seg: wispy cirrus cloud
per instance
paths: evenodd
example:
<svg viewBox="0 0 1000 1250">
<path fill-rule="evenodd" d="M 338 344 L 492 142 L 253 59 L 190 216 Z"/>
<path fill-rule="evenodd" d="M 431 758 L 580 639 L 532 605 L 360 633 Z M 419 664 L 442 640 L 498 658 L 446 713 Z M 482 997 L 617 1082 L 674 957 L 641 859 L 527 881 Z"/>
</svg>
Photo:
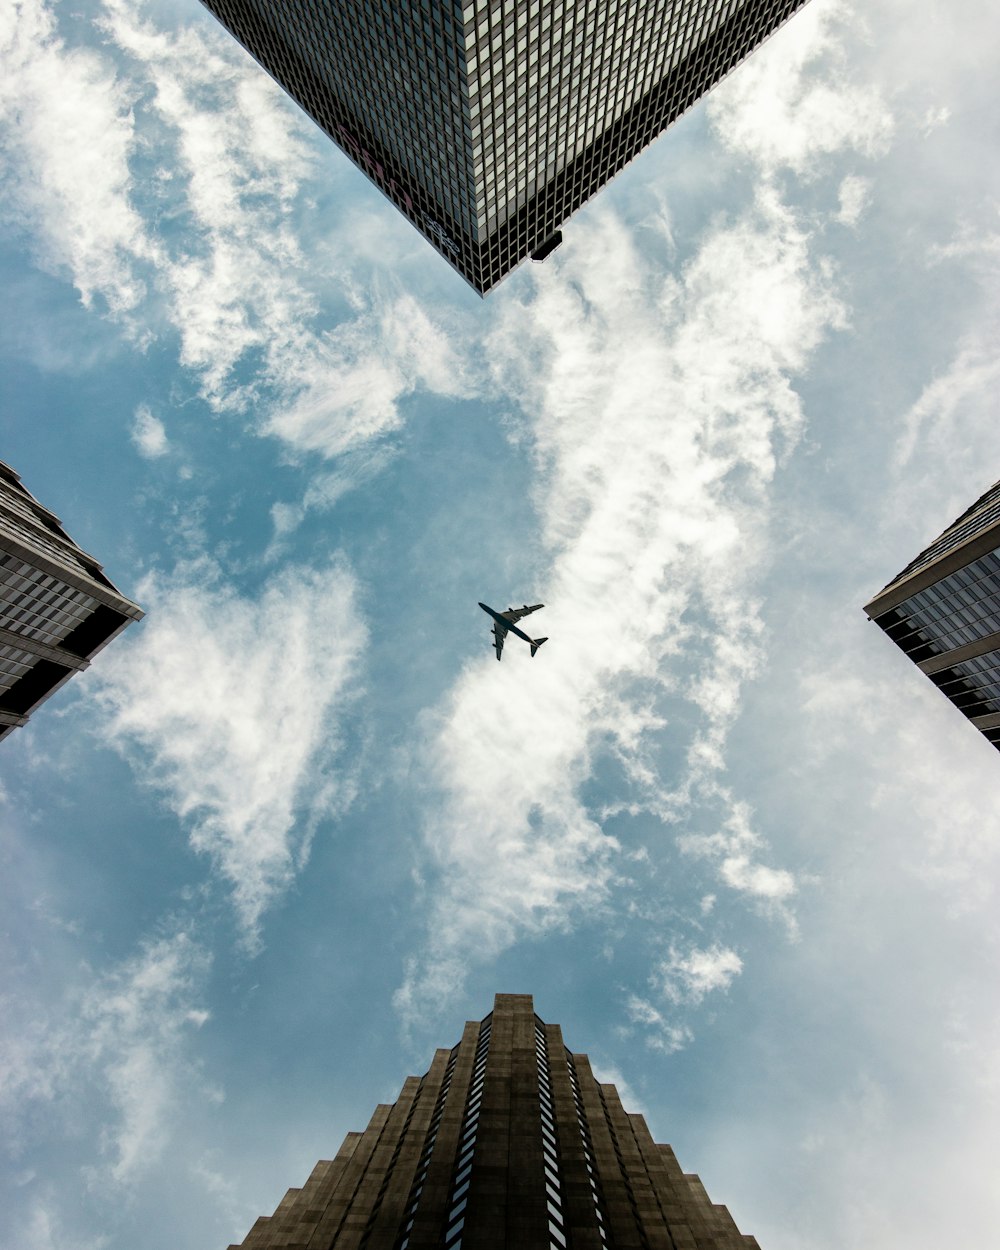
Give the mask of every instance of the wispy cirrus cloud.
<svg viewBox="0 0 1000 1250">
<path fill-rule="evenodd" d="M 23 1250 L 104 1250 L 110 1243 L 110 1237 L 99 1235 L 95 1237 L 80 1236 L 76 1229 L 68 1227 L 57 1207 L 54 1197 L 36 1201 L 27 1214 L 15 1226 L 16 1244 Z"/>
<path fill-rule="evenodd" d="M 766 176 L 785 168 L 804 178 L 819 172 L 831 155 L 847 153 L 876 157 L 886 153 L 896 123 L 879 87 L 860 83 L 838 29 L 849 22 L 856 32 L 865 18 L 846 0 L 810 4 L 710 96 L 708 107 L 713 124 L 725 145 L 751 158 Z"/>
<path fill-rule="evenodd" d="M 397 288 L 393 279 L 361 285 L 337 260 L 317 268 L 315 242 L 312 128 L 225 31 L 202 21 L 165 23 L 140 0 L 103 0 L 97 23 L 102 38 L 89 50 L 68 47 L 59 32 L 59 12 L 40 0 L 26 0 L 0 17 L 0 114 L 9 124 L 3 151 L 6 201 L 31 240 L 42 267 L 72 280 L 87 305 L 96 301 L 141 342 L 176 339 L 179 361 L 212 409 L 243 415 L 256 433 L 278 437 L 294 453 L 334 457 L 390 435 L 402 423 L 401 401 L 418 389 L 454 396 L 475 389 L 474 373 L 454 346 L 458 324 L 444 326 Z M 324 310 L 331 302 L 343 305 L 341 323 L 331 327 Z"/>
<path fill-rule="evenodd" d="M 815 655 L 802 665 L 798 696 L 809 722 L 818 727 L 809 754 L 825 763 L 822 774 L 833 779 L 843 775 L 845 760 L 852 759 L 853 793 L 868 795 L 884 837 L 880 850 L 898 871 L 920 877 L 940 892 L 957 914 L 983 912 L 994 903 L 1000 854 L 994 829 L 984 822 L 977 802 L 967 797 L 981 793 L 984 765 L 992 766 L 994 750 L 921 672 L 890 650 L 895 645 L 888 639 L 873 635 L 871 648 L 858 657 L 852 678 Z M 914 767 L 914 761 L 935 760 L 935 768 Z"/>
<path fill-rule="evenodd" d="M 540 579 L 549 589 L 546 629 L 559 643 L 534 661 L 529 681 L 513 656 L 510 664 L 468 666 L 437 717 L 427 766 L 441 792 L 440 806 L 427 815 L 426 838 L 437 893 L 425 960 L 412 966 L 397 1001 L 408 1016 L 460 978 L 470 952 L 494 955 L 520 936 L 566 925 L 572 915 L 605 901 L 616 877 L 618 847 L 583 801 L 582 788 L 598 758 L 608 752 L 622 763 L 636 801 L 671 819 L 686 810 L 698 788 L 711 785 L 723 763 L 726 734 L 739 712 L 741 684 L 758 669 L 761 625 L 751 574 L 765 547 L 768 487 L 781 453 L 797 436 L 802 414 L 789 383 L 824 334 L 843 323 L 843 310 L 798 221 L 775 197 L 763 192 L 747 216 L 706 232 L 699 252 L 678 276 L 641 262 L 621 225 L 607 214 L 576 230 L 583 254 L 614 257 L 601 268 L 566 265 L 501 319 L 490 347 L 497 379 L 529 417 L 540 481 L 535 496 L 546 557 Z M 721 878 L 735 888 L 753 889 L 748 861 L 733 855 L 720 866 Z M 665 742 L 687 762 L 679 775 L 663 772 Z M 509 736 L 490 732 L 498 722 L 525 728 Z"/>
<path fill-rule="evenodd" d="M 608 901 L 623 871 L 618 842 L 602 824 L 611 813 L 648 810 L 670 823 L 697 809 L 722 832 L 683 845 L 713 864 L 718 884 L 793 924 L 794 875 L 767 863 L 765 840 L 752 830 L 740 801 L 721 783 L 728 733 L 740 713 L 742 688 L 761 668 L 763 625 L 755 587 L 768 557 L 770 483 L 802 429 L 802 409 L 793 386 L 825 335 L 848 324 L 833 265 L 818 251 L 815 226 L 788 207 L 770 176 L 780 168 L 810 177 L 831 154 L 873 156 L 884 150 L 893 126 L 882 101 L 854 80 L 842 49 L 838 10 L 830 8 L 772 42 L 761 70 L 754 60 L 714 95 L 709 117 L 722 142 L 751 158 L 762 175 L 752 205 L 705 228 L 692 257 L 675 273 L 663 264 L 673 245 L 669 222 L 646 219 L 641 257 L 634 236 L 606 212 L 576 221 L 573 237 L 527 297 L 504 308 L 488 346 L 495 384 L 517 404 L 534 451 L 538 484 L 534 496 L 542 547 L 536 582 L 547 587 L 545 630 L 559 642 L 533 662 L 529 680 L 513 666 L 468 665 L 432 722 L 427 768 L 440 794 L 424 825 L 431 918 L 424 953 L 410 963 L 396 1003 L 408 1021 L 460 983 L 470 960 L 489 959 L 520 938 L 563 927 Z M 594 811 L 584 799 L 585 784 L 608 758 L 622 770 L 621 798 Z M 768 147 L 763 117 L 773 108 L 815 119 Z M 491 733 L 497 723 L 525 728 L 516 734 Z M 834 115 L 826 127 L 814 121 L 829 107 Z M 687 1026 L 679 1023 L 675 1043 L 684 1044 Z"/>
<path fill-rule="evenodd" d="M 96 1161 L 89 1165 L 92 1181 L 100 1186 L 129 1187 L 158 1163 L 169 1141 L 177 1102 L 183 1092 L 212 1096 L 189 1052 L 188 1037 L 208 1020 L 203 1000 L 211 958 L 187 925 L 175 925 L 142 942 L 135 954 L 100 975 L 86 973 L 59 1003 L 49 1004 L 4 1041 L 0 1094 L 19 1140 L 35 1107 L 63 1105 L 70 1137 L 77 1104 L 93 1101 L 101 1105 Z M 31 1233 L 41 1245 L 55 1217 L 41 1210 Z M 26 1010 L 27 995 L 19 1010 Z"/>
<path fill-rule="evenodd" d="M 842 180 L 839 190 L 840 209 L 835 219 L 841 224 L 850 227 L 857 226 L 867 206 L 870 194 L 870 180 L 856 174 L 849 174 Z"/>
<path fill-rule="evenodd" d="M 743 963 L 736 951 L 716 943 L 708 948 L 691 947 L 686 952 L 672 946 L 667 957 L 657 969 L 656 976 L 666 997 L 672 1002 L 688 1002 L 699 1003 L 710 992 L 727 990 L 735 977 L 742 971 Z"/>
<path fill-rule="evenodd" d="M 279 437 L 298 452 L 315 452 L 329 459 L 354 452 L 392 433 L 402 425 L 401 401 L 419 389 L 447 398 L 471 395 L 479 389 L 478 369 L 469 360 L 467 343 L 455 317 L 447 325 L 436 323 L 411 295 L 401 294 L 359 310 L 356 316 L 328 334 L 317 337 L 304 354 L 281 361 L 281 371 L 287 374 L 287 400 L 275 406 L 260 427 L 262 432 Z"/>
<path fill-rule="evenodd" d="M 151 1166 L 165 1148 L 180 1069 L 185 1068 L 185 1040 L 189 1030 L 200 1028 L 208 1018 L 208 1011 L 197 1001 L 209 968 L 209 957 L 190 932 L 183 929 L 144 943 L 138 954 L 96 984 L 82 1002 L 82 1017 L 89 1029 L 84 1046 L 85 1060 L 99 1070 L 118 1118 L 106 1128 L 102 1145 L 110 1160 L 110 1179 L 123 1185 Z"/>
<path fill-rule="evenodd" d="M 659 1008 L 646 997 L 634 993 L 627 996 L 625 1007 L 626 1016 L 630 1023 L 646 1030 L 647 1045 L 652 1049 L 669 1054 L 675 1053 L 688 1045 L 695 1037 L 689 1025 L 667 1017 L 664 1009 Z"/>
<path fill-rule="evenodd" d="M 468 374 L 449 337 L 411 297 L 394 292 L 361 291 L 346 272 L 314 273 L 303 251 L 301 213 L 312 169 L 311 128 L 227 34 L 188 25 L 169 31 L 155 27 L 133 0 L 105 0 L 106 26 L 137 77 L 154 88 L 150 110 L 163 140 L 173 134 L 176 154 L 167 201 L 180 200 L 190 222 L 183 252 L 174 247 L 159 269 L 158 284 L 167 296 L 170 321 L 181 337 L 181 361 L 201 376 L 203 393 L 214 407 L 242 410 L 264 404 L 255 426 L 297 450 L 334 457 L 394 431 L 401 422 L 399 400 L 421 386 L 446 395 L 462 393 Z M 319 292 L 339 292 L 352 312 L 333 330 L 322 326 Z M 255 365 L 252 376 L 238 369 L 247 360 Z"/>
<path fill-rule="evenodd" d="M 243 596 L 205 559 L 178 568 L 172 576 L 149 576 L 138 591 L 150 614 L 142 627 L 109 653 L 98 678 L 97 697 L 106 714 L 101 730 L 189 826 L 191 846 L 206 855 L 231 892 L 245 941 L 257 944 L 262 913 L 284 891 L 306 859 L 316 819 L 342 808 L 354 794 L 349 768 L 338 759 L 342 718 L 358 682 L 368 635 L 359 613 L 355 579 L 343 560 L 316 569 L 287 568 L 267 581 L 257 597 Z"/>
<path fill-rule="evenodd" d="M 765 840 L 752 827 L 751 814 L 747 806 L 727 795 L 728 813 L 719 830 L 711 834 L 685 834 L 678 839 L 679 849 L 690 855 L 711 860 L 716 866 L 720 882 L 753 902 L 760 910 L 783 919 L 792 935 L 797 932 L 797 925 L 791 905 L 799 887 L 795 877 L 789 870 L 771 867 L 762 861 L 761 854 L 767 850 Z"/>
<path fill-rule="evenodd" d="M 166 454 L 169 448 L 168 440 L 163 422 L 153 414 L 147 406 L 141 404 L 135 413 L 131 431 L 132 441 L 140 455 L 147 459 L 157 459 Z"/>
<path fill-rule="evenodd" d="M 42 0 L 28 0 L 5 7 L 0 17 L 0 115 L 3 122 L 0 149 L 4 186 L 3 203 L 29 238 L 38 263 L 49 272 L 69 274 L 86 306 L 99 297 L 113 316 L 125 319 L 147 295 L 144 269 L 162 258 L 131 198 L 131 163 L 138 141 L 132 111 L 134 93 L 106 57 L 96 51 L 67 47 L 59 35 L 55 14 Z"/>
<path fill-rule="evenodd" d="M 693 1031 L 681 1016 L 681 1009 L 698 1007 L 709 994 L 727 991 L 734 980 L 743 971 L 743 960 L 736 951 L 717 942 L 708 947 L 670 945 L 667 956 L 656 965 L 649 979 L 650 993 L 643 995 L 632 993 L 627 996 L 625 1007 L 628 1021 L 643 1030 L 648 1045 L 653 1049 L 669 1054 L 684 1048 L 693 1038 Z"/>
<path fill-rule="evenodd" d="M 928 258 L 931 266 L 963 270 L 972 288 L 968 317 L 950 360 L 902 416 L 891 466 L 893 477 L 891 494 L 885 499 L 886 520 L 903 519 L 915 544 L 913 555 L 957 516 L 998 477 L 997 442 L 992 420 L 994 398 L 1000 379 L 1000 366 L 994 346 L 1000 329 L 1000 298 L 997 293 L 1000 276 L 1000 231 L 996 227 L 996 200 L 991 196 L 988 202 L 963 206 L 962 217 L 952 236 L 934 249 Z M 928 502 L 942 511 L 928 515 Z M 914 526 L 925 528 L 914 535 Z M 995 192 L 1000 195 L 1000 179 Z"/>
<path fill-rule="evenodd" d="M 263 558 L 265 563 L 278 559 L 287 549 L 290 538 L 310 511 L 324 512 L 333 508 L 346 494 L 369 485 L 397 455 L 397 450 L 387 443 L 381 442 L 374 445 L 346 452 L 336 458 L 336 467 L 313 475 L 300 501 L 296 502 L 280 501 L 271 506 L 273 536 Z"/>
</svg>

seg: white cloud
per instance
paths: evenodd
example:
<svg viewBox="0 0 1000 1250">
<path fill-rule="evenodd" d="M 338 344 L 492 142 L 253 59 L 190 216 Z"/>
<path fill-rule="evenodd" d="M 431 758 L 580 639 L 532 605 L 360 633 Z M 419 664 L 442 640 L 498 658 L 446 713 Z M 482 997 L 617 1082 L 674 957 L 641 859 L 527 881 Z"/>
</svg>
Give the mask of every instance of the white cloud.
<svg viewBox="0 0 1000 1250">
<path fill-rule="evenodd" d="M 694 1040 L 694 1031 L 681 1017 L 683 1010 L 697 1008 L 710 993 L 727 991 L 735 978 L 743 972 L 743 961 L 735 950 L 716 942 L 707 947 L 670 945 L 667 956 L 656 964 L 648 980 L 657 1000 L 631 992 L 626 996 L 625 1013 L 631 1024 L 639 1026 L 649 1047 L 667 1054 L 676 1053 Z"/>
<path fill-rule="evenodd" d="M 214 409 L 246 414 L 257 433 L 279 437 L 297 451 L 332 457 L 384 436 L 401 425 L 400 401 L 419 387 L 447 396 L 468 393 L 474 371 L 455 345 L 459 324 L 444 329 L 409 297 L 356 284 L 347 271 L 330 271 L 302 246 L 317 228 L 300 226 L 313 171 L 310 127 L 277 87 L 222 29 L 199 23 L 160 28 L 140 0 L 104 0 L 99 24 L 107 42 L 99 51 L 69 50 L 59 36 L 55 15 L 38 0 L 26 0 L 0 16 L 0 114 L 11 123 L 4 153 L 7 198 L 46 268 L 68 273 L 87 303 L 100 295 L 113 315 L 141 338 L 177 336 L 180 363 L 197 377 L 203 397 Z M 321 309 L 333 295 L 348 300 L 348 313 L 334 331 L 321 325 Z M 139 162 L 156 158 L 157 176 L 139 172 Z"/>
<path fill-rule="evenodd" d="M 88 1027 L 86 1048 L 90 1062 L 100 1070 L 118 1120 L 106 1129 L 103 1146 L 111 1158 L 110 1176 L 115 1183 L 126 1184 L 157 1161 L 163 1151 L 176 1095 L 177 1072 L 188 1031 L 203 1026 L 209 1014 L 197 1003 L 196 994 L 208 971 L 208 955 L 184 930 L 145 944 L 139 954 L 102 980 L 84 997 L 81 1014 Z"/>
<path fill-rule="evenodd" d="M 707 994 L 717 990 L 727 990 L 735 977 L 741 973 L 743 966 L 740 956 L 733 950 L 716 944 L 708 948 L 690 947 L 686 953 L 672 946 L 667 959 L 661 962 L 655 975 L 666 998 L 673 1003 L 699 1004 Z"/>
<path fill-rule="evenodd" d="M 840 208 L 836 218 L 843 225 L 853 227 L 858 224 L 870 198 L 870 180 L 854 174 L 845 177 L 840 184 L 839 193 Z"/>
<path fill-rule="evenodd" d="M 921 831 L 900 853 L 899 865 L 939 888 L 956 912 L 979 911 L 992 905 L 996 892 L 998 850 L 991 820 L 984 819 L 980 801 L 983 774 L 992 771 L 995 752 L 928 679 L 894 651 L 894 645 L 870 625 L 874 645 L 855 668 L 856 677 L 845 683 L 818 662 L 804 685 L 809 714 L 829 720 L 833 747 L 842 748 L 848 733 L 845 702 L 863 686 L 865 710 L 852 734 L 865 744 L 856 765 L 869 776 L 876 808 L 887 827 Z M 949 242 L 932 251 L 931 264 L 955 266 L 974 281 L 966 315 L 950 363 L 928 383 L 899 422 L 881 509 L 882 529 L 892 537 L 884 546 L 898 553 L 884 568 L 885 583 L 996 481 L 999 471 L 995 410 L 1000 371 L 995 345 L 1000 329 L 1000 233 L 995 228 L 996 206 L 986 207 L 991 229 L 963 226 Z M 984 204 L 962 207 L 982 217 Z M 914 763 L 934 759 L 933 770 Z"/>
<path fill-rule="evenodd" d="M 713 859 L 721 882 L 795 931 L 793 873 L 761 862 L 764 841 L 749 828 L 741 802 L 718 780 L 744 683 L 760 670 L 763 625 L 753 586 L 767 559 L 770 483 L 803 420 L 791 378 L 804 371 L 824 335 L 847 324 L 831 261 L 815 254 L 806 222 L 780 201 L 774 176 L 783 168 L 811 178 L 853 154 L 873 159 L 887 150 L 894 122 L 878 91 L 856 73 L 846 49 L 860 21 L 845 5 L 812 4 L 710 98 L 709 113 L 721 141 L 754 163 L 757 193 L 751 210 L 710 224 L 680 274 L 663 273 L 661 257 L 675 254 L 668 213 L 644 222 L 643 247 L 600 208 L 575 222 L 573 238 L 536 278 L 534 298 L 508 302 L 487 345 L 495 387 L 518 403 L 536 455 L 539 534 L 546 558 L 535 579 L 550 606 L 543 627 L 553 640 L 525 677 L 513 667 L 468 666 L 433 723 L 428 766 L 441 794 L 425 828 L 433 899 L 426 952 L 411 963 L 396 1002 L 408 1019 L 459 984 L 470 959 L 490 958 L 519 937 L 569 925 L 574 914 L 604 905 L 618 873 L 617 849 L 580 797 L 602 754 L 617 760 L 632 793 L 603 805 L 602 815 L 648 809 L 676 821 L 700 804 L 723 814 L 719 838 L 682 844 Z M 861 181 L 847 184 L 840 212 L 861 213 Z M 524 726 L 516 736 L 491 732 L 496 724 Z"/>
<path fill-rule="evenodd" d="M 277 87 L 243 57 L 234 43 L 190 25 L 164 31 L 142 17 L 142 5 L 132 0 L 105 0 L 103 26 L 124 57 L 121 61 L 137 87 L 152 96 L 141 120 L 144 136 L 155 143 L 169 172 L 154 188 L 164 202 L 156 211 L 183 211 L 189 226 L 179 238 L 164 232 L 155 283 L 165 297 L 167 318 L 180 338 L 180 362 L 200 375 L 205 396 L 215 407 L 243 406 L 254 398 L 258 385 L 240 386 L 231 379 L 237 363 L 252 353 L 262 353 L 272 375 L 280 355 L 310 340 L 308 325 L 316 313 L 315 298 L 304 278 L 305 263 L 291 225 L 291 206 L 310 165 L 303 124 L 283 99 Z M 139 189 L 132 183 L 123 191 L 134 198 Z"/>
<path fill-rule="evenodd" d="M 239 595 L 206 559 L 179 568 L 172 577 L 150 576 L 137 592 L 150 614 L 141 627 L 112 650 L 98 670 L 98 697 L 107 714 L 103 730 L 190 825 L 191 846 L 207 855 L 228 884 L 247 940 L 255 943 L 263 910 L 285 889 L 307 857 L 312 829 L 318 816 L 338 810 L 353 795 L 351 779 L 331 767 L 338 753 L 341 717 L 355 685 L 367 634 L 358 612 L 354 578 L 342 560 L 320 569 L 288 568 L 268 581 L 256 599 Z"/>
<path fill-rule="evenodd" d="M 100 295 L 113 315 L 123 315 L 134 309 L 145 295 L 142 267 L 157 257 L 157 249 L 129 198 L 130 162 L 137 144 L 132 106 L 134 94 L 103 56 L 82 48 L 68 49 L 59 37 L 53 15 L 41 0 L 5 5 L 0 16 L 0 164 L 6 206 L 30 235 L 40 265 L 52 273 L 68 272 L 87 306 Z"/>
<path fill-rule="evenodd" d="M 75 1229 L 69 1229 L 58 1211 L 56 1202 L 50 1196 L 43 1200 L 36 1200 L 25 1216 L 15 1227 L 15 1244 L 19 1250 L 104 1250 L 111 1242 L 110 1236 L 86 1237 L 81 1238 Z"/>
<path fill-rule="evenodd" d="M 810 723 L 817 727 L 809 755 L 833 778 L 850 771 L 853 793 L 867 794 L 882 840 L 881 853 L 891 856 L 893 871 L 922 879 L 941 894 L 955 914 L 986 911 L 995 901 L 1000 853 L 993 822 L 986 818 L 980 801 L 984 776 L 994 769 L 995 751 L 926 677 L 901 657 L 884 653 L 894 644 L 876 635 L 865 654 L 852 653 L 854 676 L 847 679 L 839 666 L 833 669 L 816 655 L 804 662 L 798 695 Z M 838 654 L 852 654 L 845 646 Z"/>
<path fill-rule="evenodd" d="M 990 467 L 978 468 L 984 462 L 976 454 L 976 448 L 989 451 L 995 444 L 993 433 L 980 422 L 984 406 L 990 402 L 1000 378 L 1000 364 L 986 342 L 992 325 L 984 325 L 981 330 L 971 331 L 947 371 L 927 384 L 916 402 L 903 417 L 894 466 L 902 477 L 909 472 L 909 482 L 897 484 L 897 494 L 918 494 L 920 485 L 927 485 L 927 470 L 953 481 L 959 479 L 961 467 L 969 467 L 964 481 L 971 484 L 970 497 L 955 511 L 960 513 L 996 478 Z M 936 461 L 923 454 L 918 463 L 914 463 L 914 450 L 919 439 L 924 453 L 933 445 L 940 454 Z M 969 442 L 955 444 L 955 435 L 960 431 L 969 435 Z M 938 533 L 955 518 L 941 518 Z M 977 493 L 975 484 L 980 480 L 983 484 Z"/>
<path fill-rule="evenodd" d="M 347 453 L 337 459 L 337 467 L 333 471 L 315 474 L 311 479 L 303 499 L 303 508 L 324 511 L 333 507 L 344 495 L 368 483 L 382 471 L 395 457 L 396 451 L 386 444 L 352 453 Z"/>
<path fill-rule="evenodd" d="M 798 889 L 795 877 L 787 870 L 773 868 L 759 862 L 758 853 L 766 848 L 766 841 L 751 828 L 749 810 L 746 805 L 730 798 L 728 803 L 729 813 L 720 831 L 710 835 L 690 834 L 682 836 L 678 841 L 681 850 L 688 854 L 712 859 L 716 863 L 720 880 L 732 889 L 745 894 L 765 910 L 780 915 L 794 934 L 797 923 L 788 905 Z"/>
<path fill-rule="evenodd" d="M 310 480 L 300 503 L 276 502 L 270 510 L 274 530 L 273 537 L 264 557 L 265 562 L 277 559 L 285 550 L 288 539 L 301 524 L 309 511 L 324 512 L 334 508 L 341 498 L 373 480 L 396 457 L 397 451 L 386 442 L 346 452 L 337 458 L 336 467 L 330 471 L 315 473 Z"/>
<path fill-rule="evenodd" d="M 386 436 L 403 425 L 399 401 L 419 388 L 426 388 L 441 396 L 455 397 L 475 391 L 474 370 L 456 349 L 457 321 L 450 334 L 434 322 L 411 296 L 404 295 L 376 304 L 309 345 L 307 354 L 300 350 L 281 363 L 289 397 L 262 422 L 261 432 L 277 436 L 299 452 L 316 452 L 331 458 L 358 450 L 363 444 Z"/>
<path fill-rule="evenodd" d="M 928 135 L 934 130 L 941 126 L 947 125 L 951 117 L 951 110 L 946 106 L 940 106 L 936 108 L 928 108 L 924 118 L 924 135 Z"/>
<path fill-rule="evenodd" d="M 186 927 L 177 927 L 143 943 L 136 954 L 99 977 L 85 972 L 63 1002 L 5 1040 L 0 1097 L 12 1120 L 30 1122 L 34 1105 L 60 1106 L 70 1137 L 77 1105 L 95 1100 L 101 1109 L 93 1118 L 100 1127 L 98 1147 L 102 1162 L 90 1168 L 92 1180 L 99 1185 L 128 1186 L 155 1166 L 169 1142 L 181 1092 L 213 1097 L 188 1055 L 188 1037 L 208 1019 L 202 1001 L 210 962 L 206 951 Z M 32 1225 L 32 1234 L 41 1246 L 52 1219 L 41 1208 Z"/>
<path fill-rule="evenodd" d="M 626 1014 L 631 1023 L 639 1025 L 648 1031 L 646 1039 L 650 1048 L 668 1054 L 673 1054 L 687 1046 L 693 1039 L 694 1035 L 689 1026 L 669 1021 L 660 1009 L 648 1000 L 638 995 L 633 994 L 628 997 L 625 1006 Z"/>
<path fill-rule="evenodd" d="M 169 448 L 165 428 L 161 420 L 154 416 L 147 406 L 140 404 L 135 413 L 131 433 L 132 440 L 141 456 L 148 459 L 156 459 L 166 454 Z"/>
<path fill-rule="evenodd" d="M 886 499 L 884 511 L 888 522 L 902 522 L 914 545 L 907 562 L 997 479 L 997 440 L 993 418 L 1000 371 L 995 345 L 1000 329 L 1000 232 L 996 228 L 996 204 L 969 206 L 976 216 L 988 216 L 989 228 L 969 222 L 956 231 L 954 237 L 930 252 L 931 265 L 964 271 L 974 284 L 965 325 L 948 366 L 927 384 L 901 420 L 892 458 L 892 496 Z"/>
<path fill-rule="evenodd" d="M 623 767 L 637 801 L 670 818 L 685 812 L 698 786 L 716 802 L 726 736 L 739 711 L 741 685 L 759 667 L 761 623 L 750 581 L 765 548 L 769 486 L 779 458 L 797 435 L 802 415 L 789 377 L 804 367 L 821 337 L 845 318 L 824 263 L 813 259 L 806 232 L 774 195 L 764 190 L 746 217 L 710 228 L 680 275 L 664 274 L 613 218 L 600 212 L 577 224 L 572 248 L 548 269 L 533 299 L 507 303 L 488 348 L 496 382 L 529 414 L 539 477 L 535 500 L 547 560 L 536 579 L 549 605 L 535 629 L 554 639 L 526 671 L 517 648 L 505 662 L 469 664 L 429 728 L 427 767 L 441 794 L 440 806 L 426 817 L 426 843 L 435 876 L 427 952 L 411 966 L 396 1002 L 407 1016 L 459 985 L 469 959 L 489 958 L 521 936 L 567 925 L 573 913 L 602 905 L 616 877 L 618 843 L 604 832 L 580 796 L 598 756 L 610 752 Z M 752 895 L 788 898 L 790 877 L 761 868 L 735 849 L 719 867 L 724 881 Z M 663 782 L 663 744 L 669 731 L 681 734 L 682 776 Z M 677 721 L 692 728 L 671 730 L 669 707 L 678 702 Z"/>
<path fill-rule="evenodd" d="M 711 94 L 707 109 L 724 144 L 751 157 L 766 175 L 785 167 L 804 177 L 816 173 L 829 155 L 853 150 L 871 158 L 887 151 L 895 123 L 877 86 L 867 83 L 851 62 L 846 51 L 844 30 L 849 22 L 855 36 L 864 19 L 843 0 L 814 0 Z"/>
</svg>

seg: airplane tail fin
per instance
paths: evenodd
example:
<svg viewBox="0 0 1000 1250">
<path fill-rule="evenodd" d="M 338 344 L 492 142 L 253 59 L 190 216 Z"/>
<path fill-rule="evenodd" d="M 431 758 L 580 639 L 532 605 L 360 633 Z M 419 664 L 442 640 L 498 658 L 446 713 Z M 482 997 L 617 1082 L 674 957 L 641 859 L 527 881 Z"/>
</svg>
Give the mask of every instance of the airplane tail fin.
<svg viewBox="0 0 1000 1250">
<path fill-rule="evenodd" d="M 532 658 L 534 656 L 539 647 L 548 640 L 546 636 L 532 641 L 530 649 Z"/>
</svg>

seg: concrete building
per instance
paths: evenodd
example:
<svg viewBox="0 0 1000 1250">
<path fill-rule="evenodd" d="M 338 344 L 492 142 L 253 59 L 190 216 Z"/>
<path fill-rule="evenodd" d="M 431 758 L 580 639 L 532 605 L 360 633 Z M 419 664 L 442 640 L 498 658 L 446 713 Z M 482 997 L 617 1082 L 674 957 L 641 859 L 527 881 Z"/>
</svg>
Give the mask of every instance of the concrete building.
<svg viewBox="0 0 1000 1250">
<path fill-rule="evenodd" d="M 469 1022 L 458 1045 L 437 1051 L 425 1076 L 408 1078 L 395 1104 L 379 1106 L 364 1133 L 349 1133 L 335 1159 L 318 1163 L 302 1189 L 290 1189 L 273 1215 L 258 1220 L 241 1247 L 252 1250 L 539 1250 L 752 1250 L 757 1240 L 741 1235 L 725 1207 L 712 1204 L 696 1176 L 683 1174 L 670 1147 L 654 1143 L 642 1116 L 624 1112 L 615 1086 L 596 1082 L 586 1055 L 569 1052 L 558 1027 L 537 1018 L 530 995 L 496 995 L 493 1012 L 482 1021 Z"/>
<path fill-rule="evenodd" d="M 32 712 L 75 673 L 88 667 L 91 657 L 134 620 L 142 618 L 142 610 L 120 594 L 103 573 L 100 564 L 78 546 L 64 531 L 57 517 L 31 496 L 13 469 L 0 460 L 0 740 L 25 723 Z"/>
<path fill-rule="evenodd" d="M 540 260 L 559 243 L 561 223 L 802 5 L 805 0 L 409 0 L 281 0 L 202 0 L 263 66 L 480 294 L 484 294 L 529 254 Z"/>
<path fill-rule="evenodd" d="M 995 484 L 865 606 L 866 612 L 993 745 L 1000 749 L 1000 481 Z"/>
</svg>

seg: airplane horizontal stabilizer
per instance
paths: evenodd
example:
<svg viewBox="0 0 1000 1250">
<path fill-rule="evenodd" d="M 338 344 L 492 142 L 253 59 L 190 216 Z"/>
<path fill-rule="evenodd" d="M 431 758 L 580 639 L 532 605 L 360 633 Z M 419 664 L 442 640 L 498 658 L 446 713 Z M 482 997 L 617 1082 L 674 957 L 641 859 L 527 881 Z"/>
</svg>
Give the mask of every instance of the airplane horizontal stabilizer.
<svg viewBox="0 0 1000 1250">
<path fill-rule="evenodd" d="M 531 656 L 533 657 L 540 646 L 548 640 L 546 636 L 532 641 L 530 649 L 531 651 Z"/>
</svg>

